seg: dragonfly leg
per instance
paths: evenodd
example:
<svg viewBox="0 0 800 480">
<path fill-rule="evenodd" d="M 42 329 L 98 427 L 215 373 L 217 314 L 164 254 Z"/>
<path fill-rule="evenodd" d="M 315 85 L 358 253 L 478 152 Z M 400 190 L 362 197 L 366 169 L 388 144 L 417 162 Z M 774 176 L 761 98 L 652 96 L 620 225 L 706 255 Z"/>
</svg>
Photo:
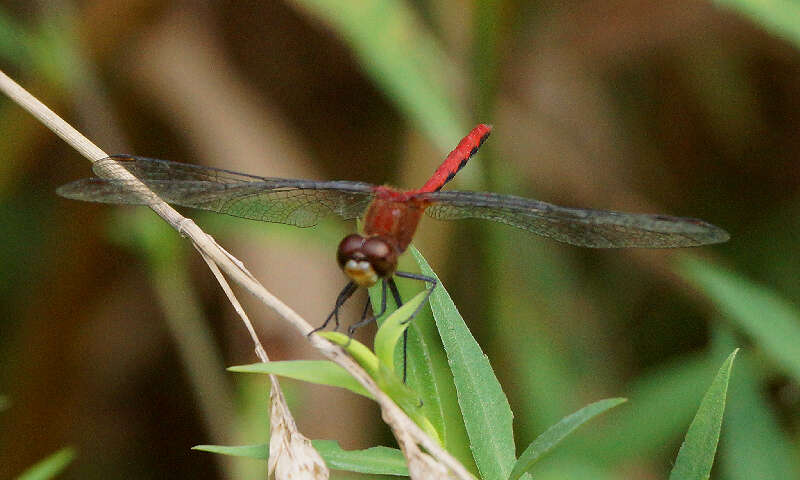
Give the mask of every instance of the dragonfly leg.
<svg viewBox="0 0 800 480">
<path fill-rule="evenodd" d="M 368 317 L 368 310 L 371 304 L 371 301 L 368 295 L 364 310 L 359 321 L 353 324 L 348 327 L 348 337 L 352 338 L 356 330 L 374 321 L 385 313 L 387 305 L 387 284 L 386 280 L 382 280 L 381 309 L 377 314 L 369 315 Z"/>
<path fill-rule="evenodd" d="M 339 294 L 333 309 L 321 326 L 314 329 L 308 333 L 308 336 L 321 330 L 327 327 L 332 318 L 335 320 L 335 326 L 334 330 L 338 329 L 340 324 L 338 316 L 341 307 L 353 294 L 357 289 L 357 285 L 351 280 L 343 289 Z"/>
<path fill-rule="evenodd" d="M 429 276 L 407 272 L 395 272 L 394 276 L 422 281 L 431 285 L 427 287 L 427 292 L 424 299 L 412 314 L 405 322 L 409 322 L 414 319 L 425 305 L 427 300 L 429 299 L 437 284 L 437 279 Z"/>
<path fill-rule="evenodd" d="M 435 278 L 408 272 L 395 272 L 395 276 L 405 278 L 417 280 L 425 282 L 429 285 L 425 298 L 416 309 L 404 323 L 407 323 L 414 319 L 421 310 L 437 285 L 437 281 Z M 406 329 L 403 336 L 403 381 L 405 384 L 407 377 L 407 348 L 408 330 Z M 389 285 L 398 308 L 402 305 L 402 300 L 400 296 L 399 291 L 393 278 L 389 280 Z"/>
</svg>

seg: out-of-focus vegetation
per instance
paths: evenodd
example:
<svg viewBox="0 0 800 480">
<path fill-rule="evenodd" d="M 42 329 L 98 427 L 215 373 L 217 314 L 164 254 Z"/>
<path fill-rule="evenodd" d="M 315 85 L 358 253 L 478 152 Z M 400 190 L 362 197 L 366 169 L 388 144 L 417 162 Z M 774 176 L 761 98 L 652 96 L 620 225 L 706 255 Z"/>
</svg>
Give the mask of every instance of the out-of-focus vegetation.
<svg viewBox="0 0 800 480">
<path fill-rule="evenodd" d="M 0 67 L 106 150 L 228 168 L 265 176 L 357 180 L 417 187 L 473 123 L 493 123 L 493 137 L 452 183 L 457 189 L 489 189 L 569 205 L 701 217 L 730 231 L 730 243 L 691 251 L 597 251 L 564 246 L 498 225 L 424 220 L 415 243 L 437 273 L 490 361 L 514 413 L 517 454 L 551 425 L 599 398 L 623 396 L 630 400 L 576 432 L 535 467 L 536 478 L 666 478 L 716 372 L 733 349 L 742 346 L 730 380 L 714 479 L 798 479 L 798 368 L 800 196 L 800 63 L 797 7 L 791 2 L 513 2 L 400 1 L 340 2 L 297 0 L 284 2 L 6 2 L 0 5 Z M 55 197 L 56 186 L 89 175 L 89 164 L 17 106 L 0 97 L 0 392 L 8 405 L 0 411 L 0 477 L 17 475 L 66 444 L 80 452 L 65 473 L 71 478 L 258 478 L 267 470 L 263 461 L 190 452 L 196 444 L 259 444 L 268 439 L 265 376 L 224 374 L 224 366 L 254 362 L 249 339 L 199 257 L 147 209 L 83 204 Z M 355 227 L 331 221 L 309 230 L 189 213 L 274 292 L 313 323 L 324 319 L 344 281 L 334 262 L 339 236 Z M 313 439 L 335 439 L 347 450 L 391 442 L 371 401 L 341 390 L 286 381 L 285 388 L 302 432 Z M 255 303 L 245 303 L 273 360 L 319 359 L 300 336 Z M 435 328 L 427 311 L 414 328 Z M 410 281 L 400 287 L 408 299 L 419 286 Z M 345 316 L 358 318 L 361 296 Z M 363 329 L 358 338 L 368 344 L 374 332 Z"/>
</svg>

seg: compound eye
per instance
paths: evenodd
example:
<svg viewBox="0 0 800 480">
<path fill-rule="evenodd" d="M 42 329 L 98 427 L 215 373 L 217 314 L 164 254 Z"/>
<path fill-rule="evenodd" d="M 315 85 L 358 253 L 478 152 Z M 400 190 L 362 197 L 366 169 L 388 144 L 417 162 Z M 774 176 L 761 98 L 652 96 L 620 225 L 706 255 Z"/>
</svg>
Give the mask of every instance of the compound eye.
<svg viewBox="0 0 800 480">
<path fill-rule="evenodd" d="M 396 269 L 397 265 L 397 255 L 394 248 L 385 240 L 379 237 L 373 237 L 366 240 L 361 248 L 361 250 L 368 260 L 377 274 L 381 277 L 386 278 L 392 275 Z"/>
<path fill-rule="evenodd" d="M 340 268 L 344 266 L 348 260 L 352 259 L 361 260 L 365 259 L 365 256 L 360 252 L 365 241 L 364 237 L 358 234 L 351 234 L 344 238 L 340 243 L 337 250 L 337 260 Z"/>
</svg>

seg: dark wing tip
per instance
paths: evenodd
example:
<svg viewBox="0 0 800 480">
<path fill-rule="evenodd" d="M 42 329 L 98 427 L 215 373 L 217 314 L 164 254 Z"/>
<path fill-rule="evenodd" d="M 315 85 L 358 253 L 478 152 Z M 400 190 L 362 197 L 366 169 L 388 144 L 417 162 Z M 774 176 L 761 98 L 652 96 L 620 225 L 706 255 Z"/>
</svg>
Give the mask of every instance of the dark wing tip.
<svg viewBox="0 0 800 480">
<path fill-rule="evenodd" d="M 703 244 L 715 244 L 722 243 L 726 242 L 730 240 L 730 234 L 725 230 L 712 224 L 706 223 L 705 225 L 708 230 L 708 235 L 707 239 L 708 241 Z"/>
</svg>

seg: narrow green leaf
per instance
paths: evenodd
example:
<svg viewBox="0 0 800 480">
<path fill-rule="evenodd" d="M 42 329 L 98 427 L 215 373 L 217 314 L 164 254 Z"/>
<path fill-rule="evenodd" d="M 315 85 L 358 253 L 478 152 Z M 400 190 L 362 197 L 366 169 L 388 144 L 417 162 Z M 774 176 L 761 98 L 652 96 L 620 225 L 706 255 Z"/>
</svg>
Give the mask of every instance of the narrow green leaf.
<svg viewBox="0 0 800 480">
<path fill-rule="evenodd" d="M 758 361 L 751 352 L 744 351 L 736 356 L 736 381 L 730 384 L 725 416 L 725 435 L 720 444 L 721 457 L 716 470 L 718 476 L 727 480 L 779 480 L 800 478 L 800 471 L 791 437 L 782 427 L 779 417 L 763 391 L 763 386 L 769 382 L 769 373 L 764 369 L 758 367 Z M 730 326 L 722 322 L 716 322 L 713 329 L 712 342 L 714 352 L 729 352 L 736 347 L 737 340 L 735 334 Z M 769 456 L 762 453 L 769 452 Z"/>
<path fill-rule="evenodd" d="M 544 456 L 570 434 L 579 427 L 596 416 L 626 401 L 624 398 L 610 398 L 593 403 L 564 418 L 537 437 L 525 450 L 516 463 L 508 480 L 517 480 L 532 468 L 538 460 Z"/>
<path fill-rule="evenodd" d="M 690 426 L 676 459 L 675 464 L 670 474 L 670 480 L 705 480 L 709 478 L 719 438 L 725 406 L 727 389 L 733 362 L 736 355 L 738 348 L 723 363 L 702 401 L 695 417 Z"/>
<path fill-rule="evenodd" d="M 1 395 L 0 396 L 0 411 L 7 409 L 10 405 L 10 401 L 7 396 Z"/>
<path fill-rule="evenodd" d="M 393 312 L 381 325 L 374 339 L 374 347 L 375 353 L 381 363 L 387 366 L 393 367 L 396 373 L 399 369 L 394 365 L 395 361 L 395 353 L 398 341 L 402 336 L 404 331 L 408 328 L 409 324 L 408 320 L 413 313 L 425 299 L 426 292 L 422 291 L 401 307 Z"/>
<path fill-rule="evenodd" d="M 459 120 L 465 117 L 455 106 L 452 83 L 463 77 L 445 52 L 443 48 L 410 6 L 409 2 L 398 0 L 359 1 L 323 0 L 293 0 L 304 10 L 321 19 L 333 28 L 349 46 L 365 71 L 401 110 L 431 136 L 438 147 L 445 152 L 451 149 L 453 140 L 461 137 L 465 129 Z"/>
<path fill-rule="evenodd" d="M 417 394 L 406 385 L 402 381 L 395 373 L 391 365 L 383 364 L 367 347 L 343 334 L 336 332 L 321 332 L 320 335 L 341 346 L 357 361 L 376 382 L 379 388 L 394 400 L 409 416 L 416 423 L 433 438 L 441 443 L 438 433 L 424 414 L 422 408 L 422 403 Z"/>
<path fill-rule="evenodd" d="M 348 336 L 338 332 L 319 332 L 317 334 L 342 347 L 361 365 L 372 378 L 377 378 L 379 370 L 379 361 L 375 354 L 364 345 Z"/>
<path fill-rule="evenodd" d="M 469 441 L 459 406 L 451 370 L 429 307 L 423 309 L 408 327 L 407 385 L 423 400 L 422 411 L 437 433 L 447 451 L 455 457 L 471 472 L 478 473 L 469 445 Z M 400 279 L 397 283 L 402 298 L 409 298 L 420 289 L 420 282 Z M 370 288 L 370 296 L 374 306 L 381 305 L 381 286 Z M 401 258 L 401 269 L 408 270 L 414 267 L 404 265 L 414 261 L 409 258 Z M 402 358 L 402 349 L 398 348 L 395 360 L 396 365 Z M 387 303 L 390 311 L 394 303 L 390 297 Z M 378 318 L 378 324 L 382 325 L 382 318 Z"/>
<path fill-rule="evenodd" d="M 72 462 L 76 455 L 75 449 L 69 447 L 65 447 L 40 461 L 35 465 L 31 467 L 20 475 L 16 480 L 47 480 L 55 477 L 60 473 Z"/>
<path fill-rule="evenodd" d="M 405 458 L 400 450 L 382 446 L 373 447 L 362 450 L 343 450 L 335 440 L 315 440 L 311 442 L 331 469 L 341 470 L 364 473 L 409 476 Z"/>
<path fill-rule="evenodd" d="M 749 335 L 796 381 L 800 381 L 800 312 L 796 307 L 777 295 L 772 290 L 756 284 L 739 275 L 712 264 L 685 256 L 681 264 L 681 269 L 685 276 L 707 294 L 714 302 L 725 318 L 732 321 Z"/>
<path fill-rule="evenodd" d="M 472 336 L 454 304 L 442 285 L 439 281 L 430 299 L 435 321 L 450 363 L 461 409 L 474 458 L 483 480 L 507 480 L 516 460 L 512 426 L 513 416 L 506 397 L 489 363 L 488 359 Z M 411 250 L 423 274 L 436 278 L 435 273 L 415 248 Z"/>
<path fill-rule="evenodd" d="M 328 440 L 312 440 L 312 444 L 326 463 L 330 469 L 361 473 L 391 475 L 408 476 L 408 472 L 403 454 L 400 450 L 381 446 L 360 450 L 343 450 L 336 441 Z M 268 460 L 269 448 L 269 443 L 256 445 L 234 446 L 202 445 L 194 446 L 193 450 L 204 451 L 226 455 L 264 460 Z"/>
<path fill-rule="evenodd" d="M 800 46 L 800 5 L 794 0 L 715 0 L 718 4 L 738 11 L 777 36 L 793 42 L 796 46 Z"/>
<path fill-rule="evenodd" d="M 295 361 L 278 361 L 229 367 L 228 370 L 233 372 L 273 374 L 317 384 L 333 386 L 347 389 L 357 394 L 372 398 L 371 394 L 360 384 L 342 367 L 332 361 L 293 360 Z"/>
<path fill-rule="evenodd" d="M 630 407 L 616 413 L 613 422 L 599 432 L 592 430 L 574 439 L 577 449 L 586 457 L 595 459 L 595 463 L 602 462 L 610 467 L 633 458 L 642 458 L 667 455 L 669 445 L 676 439 L 685 435 L 686 429 L 680 426 L 689 424 L 696 413 L 698 404 L 708 387 L 708 377 L 718 370 L 718 361 L 712 364 L 707 354 L 694 354 L 679 357 L 643 373 L 624 392 L 631 403 Z"/>
<path fill-rule="evenodd" d="M 248 458 L 262 460 L 268 460 L 269 452 L 269 443 L 262 444 L 247 445 L 235 446 L 211 445 L 198 445 L 191 448 L 194 450 L 220 454 L 230 456 Z"/>
</svg>

